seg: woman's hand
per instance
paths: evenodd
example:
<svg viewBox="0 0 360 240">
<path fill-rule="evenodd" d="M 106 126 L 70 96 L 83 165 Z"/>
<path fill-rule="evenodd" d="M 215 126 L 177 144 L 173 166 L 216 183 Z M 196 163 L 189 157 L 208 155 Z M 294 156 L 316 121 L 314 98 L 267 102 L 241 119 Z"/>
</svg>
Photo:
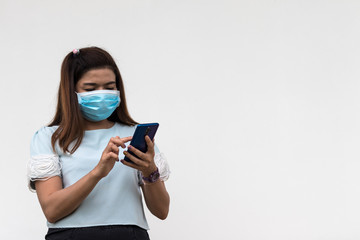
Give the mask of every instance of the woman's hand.
<svg viewBox="0 0 360 240">
<path fill-rule="evenodd" d="M 103 152 L 100 160 L 96 167 L 94 168 L 93 172 L 97 177 L 102 178 L 107 176 L 110 171 L 111 171 L 115 164 L 115 162 L 119 161 L 118 154 L 119 156 L 119 147 L 126 148 L 125 143 L 131 140 L 132 139 L 131 135 L 130 137 L 121 138 L 117 136 L 118 137 L 112 137 Z"/>
<path fill-rule="evenodd" d="M 37 195 L 44 213 L 47 219 L 50 223 L 54 223 L 75 211 L 103 177 L 107 176 L 112 169 L 116 161 L 118 161 L 119 147 L 126 148 L 125 143 L 131 140 L 133 137 L 118 138 L 120 137 L 112 137 L 103 152 L 100 160 L 96 167 L 92 171 L 70 186 L 66 188 L 63 188 L 62 180 L 59 176 L 53 177 L 45 181 L 35 181 Z"/>
<path fill-rule="evenodd" d="M 153 172 L 157 169 L 157 168 L 154 162 L 155 151 L 154 150 L 154 143 L 155 142 L 151 141 L 150 137 L 146 135 L 145 139 L 147 146 L 147 151 L 148 152 L 144 153 L 130 145 L 128 146 L 128 150 L 129 150 L 137 156 L 138 157 L 132 156 L 129 152 L 125 151 L 123 152 L 125 156 L 129 158 L 133 163 L 128 162 L 124 160 L 120 161 L 125 165 L 136 169 L 141 171 L 143 176 L 147 177 Z"/>
<path fill-rule="evenodd" d="M 166 190 L 164 182 L 160 180 L 154 183 L 141 185 L 141 186 L 146 204 L 151 213 L 163 220 L 167 217 L 169 210 L 170 199 L 169 195 Z M 131 146 L 128 146 L 128 149 L 138 157 L 136 157 L 124 150 L 124 155 L 128 157 L 133 163 L 128 162 L 124 160 L 120 161 L 125 165 L 134 168 L 142 172 L 143 177 L 148 177 L 151 173 L 155 171 L 157 168 L 154 162 L 155 151 L 154 150 L 154 144 L 148 136 L 145 136 L 145 138 L 148 149 L 146 153 L 144 153 L 137 149 Z"/>
</svg>

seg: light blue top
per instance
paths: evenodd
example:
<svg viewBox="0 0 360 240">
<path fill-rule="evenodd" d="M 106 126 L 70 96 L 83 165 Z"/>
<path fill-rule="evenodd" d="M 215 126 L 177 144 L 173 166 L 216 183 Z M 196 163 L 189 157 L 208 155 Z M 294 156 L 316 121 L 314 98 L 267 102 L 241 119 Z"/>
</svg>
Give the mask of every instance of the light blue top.
<svg viewBox="0 0 360 240">
<path fill-rule="evenodd" d="M 145 229 L 149 229 L 145 216 L 143 208 L 142 196 L 139 184 L 139 180 L 138 171 L 117 162 L 109 174 L 98 183 L 93 190 L 83 202 L 76 211 L 55 223 L 48 223 L 49 228 L 82 227 L 105 225 L 136 225 Z M 135 127 L 127 126 L 117 123 L 112 128 L 86 131 L 80 146 L 73 154 L 64 154 L 57 145 L 55 154 L 51 146 L 51 136 L 58 127 L 44 127 L 37 131 L 33 137 L 31 144 L 31 153 L 32 161 L 35 161 L 43 156 L 55 155 L 59 157 L 62 179 L 64 188 L 68 187 L 90 172 L 98 163 L 105 148 L 111 137 L 119 136 L 120 138 L 134 135 Z M 119 159 L 123 159 L 123 154 L 120 147 Z"/>
</svg>

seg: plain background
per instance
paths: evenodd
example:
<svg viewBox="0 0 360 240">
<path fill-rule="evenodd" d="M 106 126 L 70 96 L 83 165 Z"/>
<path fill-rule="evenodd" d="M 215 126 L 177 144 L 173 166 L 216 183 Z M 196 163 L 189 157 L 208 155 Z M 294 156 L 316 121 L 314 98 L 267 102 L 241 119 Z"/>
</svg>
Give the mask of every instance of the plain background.
<svg viewBox="0 0 360 240">
<path fill-rule="evenodd" d="M 359 135 L 360 105 L 360 1 L 302 0 L 243 0 L 192 0 L 80 1 L 0 0 L 0 66 L 1 146 L 0 177 L 1 196 L 0 201 L 0 239 L 42 239 L 46 231 L 46 223 L 35 195 L 27 190 L 26 165 L 29 158 L 29 142 L 35 131 L 50 121 L 54 113 L 61 63 L 66 54 L 76 47 L 99 46 L 110 52 L 117 61 L 125 83 L 130 113 L 139 122 L 160 122 L 160 128 L 156 140 L 159 147 L 167 156 L 173 173 L 166 184 L 171 197 L 171 210 L 167 220 L 161 221 L 147 213 L 152 239 L 244 239 L 248 240 L 331 239 L 360 239 Z"/>
</svg>

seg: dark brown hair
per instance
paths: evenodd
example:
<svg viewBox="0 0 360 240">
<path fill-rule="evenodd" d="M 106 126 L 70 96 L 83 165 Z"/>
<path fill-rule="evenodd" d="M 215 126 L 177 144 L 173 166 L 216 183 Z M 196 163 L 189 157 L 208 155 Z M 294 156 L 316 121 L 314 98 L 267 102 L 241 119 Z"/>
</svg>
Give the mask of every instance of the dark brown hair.
<svg viewBox="0 0 360 240">
<path fill-rule="evenodd" d="M 55 115 L 49 126 L 58 126 L 51 139 L 52 146 L 55 151 L 55 144 L 57 141 L 61 149 L 65 152 L 74 153 L 80 145 L 84 135 L 84 122 L 75 91 L 76 91 L 76 84 L 83 75 L 90 70 L 105 68 L 112 70 L 116 77 L 116 86 L 120 93 L 120 105 L 112 114 L 108 119 L 108 120 L 121 123 L 130 126 L 137 124 L 138 123 L 131 118 L 127 108 L 123 82 L 118 68 L 115 62 L 109 53 L 102 49 L 97 47 L 81 48 L 78 53 L 69 52 L 63 61 L 61 68 L 61 78 L 58 93 L 58 101 Z M 73 143 L 71 150 L 69 147 Z"/>
</svg>

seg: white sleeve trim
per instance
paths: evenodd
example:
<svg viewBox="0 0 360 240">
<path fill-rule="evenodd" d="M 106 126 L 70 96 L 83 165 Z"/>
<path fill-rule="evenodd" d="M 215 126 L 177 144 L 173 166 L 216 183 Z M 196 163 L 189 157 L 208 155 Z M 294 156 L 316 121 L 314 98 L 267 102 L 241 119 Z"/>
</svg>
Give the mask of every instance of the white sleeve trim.
<svg viewBox="0 0 360 240">
<path fill-rule="evenodd" d="M 156 153 L 154 157 L 154 161 L 159 171 L 161 181 L 165 181 L 168 180 L 169 177 L 171 172 L 170 169 L 169 165 L 165 156 L 163 153 Z M 138 176 L 138 183 L 140 186 L 144 184 L 142 178 L 142 176 L 140 171 L 137 172 Z"/>
<path fill-rule="evenodd" d="M 158 167 L 160 175 L 160 179 L 163 181 L 169 180 L 168 179 L 171 173 L 169 165 L 167 161 L 167 159 L 163 153 L 156 153 L 154 158 L 155 164 Z"/>
<path fill-rule="evenodd" d="M 50 178 L 56 176 L 60 176 L 61 178 L 61 166 L 59 158 L 57 155 L 38 155 L 36 156 L 32 156 L 28 163 L 27 171 L 28 183 L 29 190 L 35 192 L 35 186 L 34 182 L 38 180 L 40 180 L 44 181 Z"/>
</svg>

